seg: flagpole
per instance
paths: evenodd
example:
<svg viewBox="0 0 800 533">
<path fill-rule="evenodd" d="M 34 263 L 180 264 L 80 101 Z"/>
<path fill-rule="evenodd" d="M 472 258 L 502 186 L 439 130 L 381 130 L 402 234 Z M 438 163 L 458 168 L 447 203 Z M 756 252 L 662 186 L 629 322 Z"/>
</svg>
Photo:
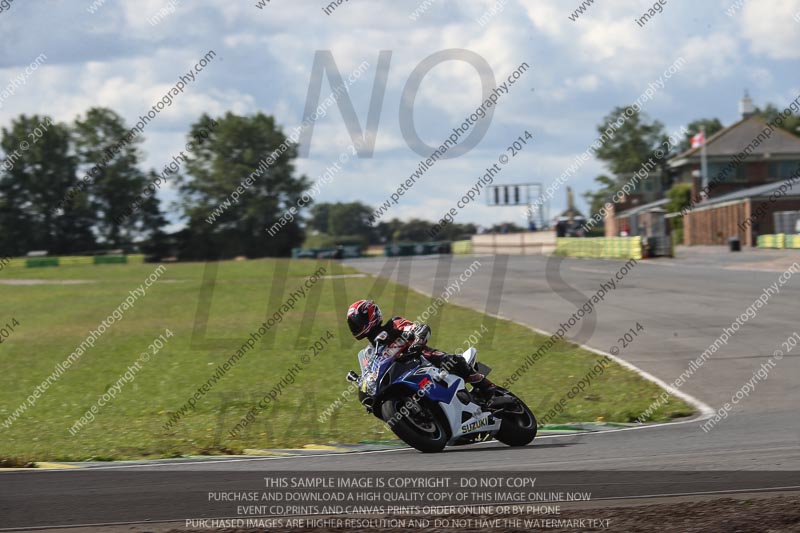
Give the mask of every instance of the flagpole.
<svg viewBox="0 0 800 533">
<path fill-rule="evenodd" d="M 705 126 L 704 125 L 700 127 L 702 136 L 701 153 L 701 178 L 702 186 L 701 190 L 704 191 L 704 195 L 707 199 L 709 192 L 707 188 L 708 186 L 708 177 L 706 143 L 707 139 L 706 138 Z"/>
</svg>

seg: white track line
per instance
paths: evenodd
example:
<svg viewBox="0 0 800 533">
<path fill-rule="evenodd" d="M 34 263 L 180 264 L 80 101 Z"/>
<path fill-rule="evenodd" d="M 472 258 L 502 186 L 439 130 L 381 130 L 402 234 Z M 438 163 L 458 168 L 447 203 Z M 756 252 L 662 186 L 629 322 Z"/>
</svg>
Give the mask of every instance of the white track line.
<svg viewBox="0 0 800 533">
<path fill-rule="evenodd" d="M 699 415 L 691 419 L 692 422 L 704 420 L 714 415 L 715 410 L 705 403 L 698 399 L 673 387 L 654 375 L 617 356 L 601 350 L 599 350 L 585 344 L 579 344 L 572 342 L 579 347 L 597 354 L 605 356 L 613 360 L 622 366 L 636 373 L 645 379 L 654 383 L 668 392 L 672 395 L 682 399 L 700 411 Z M 554 334 L 548 332 L 503 316 L 484 313 L 511 322 L 530 329 L 542 335 L 549 337 Z M 656 425 L 673 424 L 678 423 L 668 422 Z M 636 426 L 628 429 L 638 429 L 640 426 Z M 654 427 L 652 425 L 640 427 Z"/>
<path fill-rule="evenodd" d="M 287 456 L 239 457 L 232 459 L 193 461 L 181 461 L 157 463 L 140 463 L 128 465 L 115 465 L 67 469 L 55 469 L 45 468 L 21 469 L 0 473 L 5 475 L 52 472 L 59 472 L 70 473 L 137 468 L 148 468 L 171 467 L 178 469 L 185 466 L 281 460 L 288 460 L 310 458 L 324 458 L 410 451 L 415 449 L 408 447 L 398 447 L 390 449 L 301 455 Z M 694 418 L 681 421 L 651 424 L 621 428 L 559 435 L 542 435 L 535 438 L 534 442 L 544 439 L 571 438 L 602 435 L 626 431 L 653 429 L 664 427 L 669 427 L 698 422 L 705 418 Z M 493 440 L 484 442 L 472 444 L 469 446 L 479 446 L 492 444 L 497 445 L 498 441 Z M 529 448 L 534 449 L 534 444 Z M 194 470 L 200 472 L 204 470 Z"/>
<path fill-rule="evenodd" d="M 608 357 L 627 369 L 631 370 L 647 380 L 656 384 L 671 394 L 682 399 L 700 411 L 699 416 L 691 419 L 692 422 L 704 420 L 714 415 L 715 410 L 705 403 L 698 399 L 671 386 L 659 378 L 623 359 L 622 358 L 601 350 L 596 349 L 585 344 L 572 343 L 580 347 L 591 352 Z M 485 315 L 508 321 L 529 329 L 547 337 L 551 337 L 553 333 L 522 323 L 511 318 L 506 317 L 500 314 L 489 313 L 483 312 Z M 424 292 L 409 286 L 409 289 L 416 291 L 426 297 L 433 297 Z M 654 427 L 655 425 L 676 424 L 672 422 L 657 424 L 642 427 Z M 627 429 L 638 429 L 638 427 L 626 428 Z M 471 309 L 480 313 L 483 311 Z"/>
</svg>

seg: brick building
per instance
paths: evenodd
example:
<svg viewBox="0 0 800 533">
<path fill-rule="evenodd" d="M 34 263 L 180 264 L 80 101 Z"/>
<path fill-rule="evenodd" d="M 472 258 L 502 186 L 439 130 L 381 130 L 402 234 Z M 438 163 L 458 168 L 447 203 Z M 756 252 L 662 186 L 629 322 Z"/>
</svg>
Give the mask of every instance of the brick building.
<svg viewBox="0 0 800 533">
<path fill-rule="evenodd" d="M 775 233 L 774 214 L 778 212 L 800 210 L 800 167 L 796 167 L 794 176 L 781 181 L 766 184 L 718 196 L 700 204 L 684 216 L 684 245 L 707 244 L 726 244 L 730 237 L 738 237 L 744 246 L 754 246 L 758 235 Z"/>
<path fill-rule="evenodd" d="M 709 199 L 733 192 L 757 186 L 786 180 L 794 173 L 800 163 L 800 138 L 780 128 L 771 128 L 762 117 L 746 113 L 741 120 L 711 136 L 706 143 L 709 188 L 708 195 Z M 669 165 L 674 182 L 692 183 L 692 197 L 697 198 L 701 191 L 701 147 L 695 147 L 669 160 Z"/>
</svg>

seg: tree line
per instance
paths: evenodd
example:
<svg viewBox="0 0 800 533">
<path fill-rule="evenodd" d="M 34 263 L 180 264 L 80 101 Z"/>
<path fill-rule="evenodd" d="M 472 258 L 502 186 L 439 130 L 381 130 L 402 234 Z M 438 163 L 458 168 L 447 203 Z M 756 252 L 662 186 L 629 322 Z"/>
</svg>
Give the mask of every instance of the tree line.
<svg viewBox="0 0 800 533">
<path fill-rule="evenodd" d="M 0 257 L 21 256 L 33 251 L 45 251 L 51 255 L 104 253 L 108 251 L 139 252 L 160 258 L 174 255 L 180 259 L 287 256 L 295 246 L 365 245 L 401 241 L 427 241 L 432 222 L 416 219 L 405 222 L 395 219 L 372 226 L 368 217 L 373 208 L 359 202 L 305 204 L 305 211 L 272 236 L 266 233 L 312 184 L 308 178 L 296 171 L 297 145 L 291 142 L 273 117 L 258 113 L 246 117 L 229 112 L 220 117 L 200 116 L 185 135 L 186 144 L 158 169 L 143 169 L 142 134 L 129 127 L 118 113 L 107 107 L 93 107 L 69 123 L 57 122 L 47 115 L 20 115 L 0 131 L 0 149 L 4 155 L 0 167 Z M 442 240 L 459 238 L 476 232 L 474 225 L 454 225 L 437 238 Z M 166 187 L 174 188 L 178 199 L 164 206 L 156 193 Z M 182 223 L 182 230 L 167 232 L 168 214 Z M 243 191 L 221 211 L 219 205 L 237 189 Z M 246 190 L 240 186 L 259 168 L 257 180 L 249 179 Z"/>
<path fill-rule="evenodd" d="M 341 244 L 363 246 L 399 242 L 411 242 L 415 243 L 432 241 L 431 232 L 436 223 L 416 218 L 405 221 L 394 218 L 388 221 L 382 221 L 375 225 L 371 224 L 374 208 L 361 202 L 320 203 L 311 207 L 307 227 L 309 233 L 306 242 L 314 247 L 328 247 Z M 452 241 L 467 238 L 478 231 L 474 224 L 449 224 L 436 234 L 437 241 Z"/>
</svg>

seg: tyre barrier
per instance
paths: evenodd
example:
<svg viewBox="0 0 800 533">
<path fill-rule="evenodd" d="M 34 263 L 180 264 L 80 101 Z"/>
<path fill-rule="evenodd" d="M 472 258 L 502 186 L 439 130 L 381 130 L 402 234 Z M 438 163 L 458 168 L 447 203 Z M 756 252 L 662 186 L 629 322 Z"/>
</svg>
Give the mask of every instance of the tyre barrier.
<svg viewBox="0 0 800 533">
<path fill-rule="evenodd" d="M 413 243 L 407 243 L 389 244 L 385 246 L 384 251 L 386 257 L 417 256 L 421 255 L 442 254 L 452 254 L 452 249 L 451 242 L 445 242 Z"/>
<path fill-rule="evenodd" d="M 782 249 L 786 248 L 795 249 L 800 249 L 800 235 L 796 234 L 773 234 L 759 235 L 757 241 L 757 246 L 760 248 L 767 248 Z"/>
<path fill-rule="evenodd" d="M 291 255 L 292 259 L 332 259 L 357 258 L 363 255 L 361 246 L 349 245 L 341 247 L 341 250 L 337 248 L 293 248 Z"/>
<path fill-rule="evenodd" d="M 451 246 L 451 250 L 453 254 L 472 254 L 472 240 L 463 240 L 461 241 L 456 241 L 452 242 Z"/>
</svg>

